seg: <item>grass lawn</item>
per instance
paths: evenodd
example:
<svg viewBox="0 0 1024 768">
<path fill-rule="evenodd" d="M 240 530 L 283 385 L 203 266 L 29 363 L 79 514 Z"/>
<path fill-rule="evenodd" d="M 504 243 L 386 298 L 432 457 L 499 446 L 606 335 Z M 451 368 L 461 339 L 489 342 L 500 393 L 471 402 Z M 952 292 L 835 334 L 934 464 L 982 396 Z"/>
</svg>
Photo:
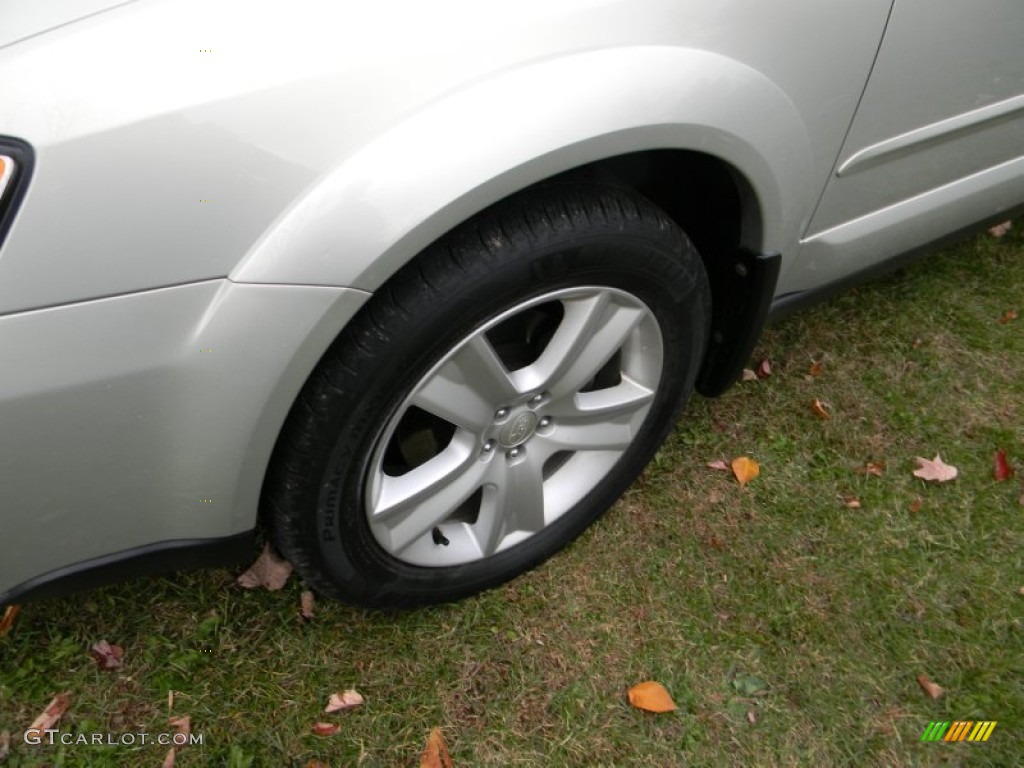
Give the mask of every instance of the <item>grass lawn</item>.
<svg viewBox="0 0 1024 768">
<path fill-rule="evenodd" d="M 604 519 L 559 557 L 505 587 L 455 605 L 400 614 L 372 614 L 321 601 L 312 622 L 300 618 L 297 579 L 280 592 L 244 591 L 233 584 L 237 572 L 217 571 L 138 581 L 69 598 L 27 605 L 0 646 L 0 730 L 12 734 L 6 766 L 159 766 L 167 747 L 26 746 L 21 734 L 57 692 L 71 691 L 72 702 L 60 725 L 66 733 L 168 731 L 168 692 L 174 690 L 173 715 L 187 715 L 205 743 L 180 752 L 177 766 L 350 766 L 414 766 L 430 728 L 441 725 L 456 766 L 891 766 L 1020 765 L 1024 756 L 1024 395 L 1024 225 L 1000 239 L 985 235 L 783 322 L 764 335 L 757 354 L 772 361 L 770 378 L 741 383 L 717 401 L 696 398 L 649 470 Z M 994 720 L 999 723 L 986 743 L 921 743 L 921 734 L 934 721 Z M 628 707 L 625 689 L 648 678 L 664 683 L 680 709 L 653 716 Z M 913 477 L 914 457 L 938 454 L 961 471 L 953 483 L 931 484 Z M 744 488 L 706 462 L 744 455 L 759 461 L 762 474 Z M 124 668 L 101 672 L 88 653 L 102 639 L 124 646 Z M 322 715 L 329 693 L 355 687 L 367 704 L 349 712 Z M 1019 477 L 1003 483 L 993 479 L 993 453 L 1004 448 Z M 946 690 L 934 700 L 917 683 L 922 673 Z M 332 737 L 312 734 L 316 720 L 341 724 Z M 817 397 L 832 416 L 819 419 L 810 407 Z M 1009 309 L 1022 318 L 1000 323 Z"/>
</svg>

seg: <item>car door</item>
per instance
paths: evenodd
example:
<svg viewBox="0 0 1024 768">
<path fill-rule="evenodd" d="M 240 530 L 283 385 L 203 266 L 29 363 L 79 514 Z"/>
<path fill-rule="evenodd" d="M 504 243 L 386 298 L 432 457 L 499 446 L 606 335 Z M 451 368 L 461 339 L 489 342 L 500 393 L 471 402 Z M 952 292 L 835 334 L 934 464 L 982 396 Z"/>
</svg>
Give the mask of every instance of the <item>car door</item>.
<svg viewBox="0 0 1024 768">
<path fill-rule="evenodd" d="M 808 227 L 787 289 L 804 290 L 832 281 L 984 219 L 991 218 L 1024 202 L 1024 6 L 1017 0 L 896 0 L 870 77 L 832 175 Z"/>
</svg>

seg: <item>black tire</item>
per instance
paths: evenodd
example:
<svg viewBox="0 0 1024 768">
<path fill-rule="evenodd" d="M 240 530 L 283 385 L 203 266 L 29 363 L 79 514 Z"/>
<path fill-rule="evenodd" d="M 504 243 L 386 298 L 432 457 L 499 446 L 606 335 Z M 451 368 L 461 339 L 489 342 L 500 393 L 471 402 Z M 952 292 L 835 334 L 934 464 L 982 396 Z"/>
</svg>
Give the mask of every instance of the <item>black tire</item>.
<svg viewBox="0 0 1024 768">
<path fill-rule="evenodd" d="M 711 297 L 701 259 L 684 233 L 658 208 L 632 191 L 587 182 L 546 185 L 495 205 L 449 233 L 406 266 L 376 293 L 333 343 L 308 380 L 289 415 L 272 458 L 263 495 L 263 510 L 277 545 L 311 587 L 326 595 L 366 607 L 401 607 L 450 601 L 493 587 L 537 565 L 565 546 L 606 510 L 636 478 L 669 432 L 692 389 L 706 346 Z M 611 468 L 580 500 L 523 540 L 472 561 L 429 568 L 390 553 L 370 526 L 368 486 L 375 454 L 385 483 L 391 480 L 384 463 L 391 450 L 406 451 L 398 436 L 413 409 L 395 412 L 438 362 L 464 339 L 513 306 L 515 323 L 537 325 L 520 307 L 531 298 L 583 285 L 639 300 L 656 322 L 662 345 L 658 379 L 630 442 Z M 532 450 L 530 441 L 514 445 L 524 432 L 539 444 L 543 418 L 516 415 L 517 427 L 503 429 L 500 440 L 480 438 L 505 455 Z M 435 420 L 425 430 L 432 452 L 445 438 Z M 549 342 L 526 339 L 527 357 Z M 448 546 L 439 524 L 431 534 L 437 546 Z M 386 424 L 394 423 L 395 443 L 384 446 Z M 556 299 L 534 312 L 555 314 L 558 327 Z"/>
</svg>

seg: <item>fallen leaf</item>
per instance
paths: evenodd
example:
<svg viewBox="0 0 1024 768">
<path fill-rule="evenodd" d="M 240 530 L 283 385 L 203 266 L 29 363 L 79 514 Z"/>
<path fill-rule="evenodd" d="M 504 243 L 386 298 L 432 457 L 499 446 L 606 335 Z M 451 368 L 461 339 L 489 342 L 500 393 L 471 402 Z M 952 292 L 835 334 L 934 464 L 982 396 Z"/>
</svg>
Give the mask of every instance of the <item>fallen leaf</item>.
<svg viewBox="0 0 1024 768">
<path fill-rule="evenodd" d="M 171 747 L 163 760 L 161 768 L 174 768 L 176 759 L 176 749 L 173 747 Z"/>
<path fill-rule="evenodd" d="M 102 640 L 93 645 L 90 650 L 90 654 L 102 670 L 112 670 L 119 669 L 122 665 L 123 650 L 122 646 L 109 644 L 106 640 Z"/>
<path fill-rule="evenodd" d="M 319 760 L 313 759 L 306 764 L 305 768 L 329 768 L 327 765 Z"/>
<path fill-rule="evenodd" d="M 423 751 L 420 758 L 420 768 L 453 768 L 453 762 L 451 758 L 440 728 L 435 727 L 430 731 Z"/>
<path fill-rule="evenodd" d="M 759 464 L 754 460 L 748 457 L 742 456 L 734 459 L 731 463 L 731 468 L 740 485 L 744 486 L 759 475 L 760 471 Z"/>
<path fill-rule="evenodd" d="M 7 606 L 0 621 L 0 637 L 4 636 L 10 629 L 13 625 L 15 619 L 20 611 L 21 606 L 17 604 L 13 604 L 8 606 Z"/>
<path fill-rule="evenodd" d="M 1024 596 L 1024 586 L 1023 586 L 1018 589 L 1018 594 Z"/>
<path fill-rule="evenodd" d="M 852 496 L 845 496 L 841 497 L 843 502 L 846 507 L 853 509 L 860 509 L 862 505 L 860 499 L 856 497 Z"/>
<path fill-rule="evenodd" d="M 857 472 L 861 474 L 870 475 L 878 477 L 882 477 L 885 467 L 885 463 L 880 461 L 876 462 L 869 462 L 862 468 L 855 470 Z"/>
<path fill-rule="evenodd" d="M 273 552 L 268 542 L 263 551 L 250 568 L 238 577 L 237 583 L 244 588 L 264 587 L 269 590 L 274 591 L 282 589 L 292 571 L 291 564 L 278 556 Z"/>
<path fill-rule="evenodd" d="M 1006 324 L 1013 321 L 1018 319 L 1018 312 L 1013 309 L 1008 309 L 1000 318 L 998 322 L 1001 324 Z"/>
<path fill-rule="evenodd" d="M 189 715 L 177 717 L 169 717 L 169 725 L 174 729 L 176 733 L 186 737 L 190 736 L 191 730 L 191 723 Z M 183 743 L 187 743 L 188 739 L 186 738 Z"/>
<path fill-rule="evenodd" d="M 988 231 L 993 237 L 1000 238 L 1004 237 L 1012 228 L 1012 221 L 1005 221 L 988 229 Z"/>
<path fill-rule="evenodd" d="M 994 459 L 994 467 L 993 476 L 996 481 L 1004 481 L 1014 477 L 1014 472 L 1007 460 L 1006 455 L 1004 450 L 1000 449 L 995 452 Z"/>
<path fill-rule="evenodd" d="M 42 732 L 52 728 L 56 724 L 67 709 L 70 703 L 70 691 L 66 691 L 55 696 L 46 707 L 35 719 L 26 731 L 26 735 L 41 736 Z"/>
<path fill-rule="evenodd" d="M 757 717 L 753 710 L 747 710 L 746 717 L 749 723 L 754 724 L 757 722 Z"/>
<path fill-rule="evenodd" d="M 327 736 L 335 734 L 340 730 L 340 726 L 336 724 L 321 722 L 316 722 L 312 727 L 313 733 L 319 736 Z"/>
<path fill-rule="evenodd" d="M 831 414 L 830 413 L 828 405 L 817 398 L 815 398 L 811 404 L 812 413 L 820 419 L 829 419 Z"/>
<path fill-rule="evenodd" d="M 730 471 L 730 465 L 724 460 L 720 459 L 708 463 L 705 465 L 709 468 L 722 471 Z"/>
<path fill-rule="evenodd" d="M 743 369 L 742 374 L 742 381 L 756 381 L 758 378 L 757 374 L 751 369 Z"/>
<path fill-rule="evenodd" d="M 0 761 L 5 760 L 9 754 L 10 750 L 10 731 L 0 732 Z"/>
<path fill-rule="evenodd" d="M 300 600 L 300 611 L 303 618 L 308 619 L 313 619 L 314 617 L 315 598 L 313 592 L 308 590 L 306 590 L 301 593 Z"/>
<path fill-rule="evenodd" d="M 642 710 L 657 713 L 663 713 L 673 711 L 677 708 L 669 693 L 660 683 L 653 681 L 645 681 L 631 687 L 627 694 L 629 703 L 634 707 Z"/>
<path fill-rule="evenodd" d="M 351 709 L 362 705 L 365 701 L 362 695 L 353 689 L 349 689 L 340 694 L 334 692 L 330 695 L 328 704 L 324 711 L 326 713 L 331 713 Z"/>
<path fill-rule="evenodd" d="M 919 338 L 915 338 L 913 342 L 912 343 L 912 349 L 916 349 L 920 348 L 923 344 L 923 340 Z"/>
<path fill-rule="evenodd" d="M 915 458 L 919 468 L 913 472 L 914 476 L 927 481 L 938 482 L 946 482 L 955 479 L 958 475 L 958 471 L 956 467 L 947 464 L 942 461 L 941 456 L 937 454 L 933 460 L 929 460 L 922 457 Z"/>
<path fill-rule="evenodd" d="M 810 367 L 808 372 L 810 376 L 816 377 L 821 375 L 823 372 L 823 365 L 821 361 L 814 361 Z"/>
<path fill-rule="evenodd" d="M 771 365 L 768 359 L 762 359 L 756 370 L 756 374 L 758 378 L 763 379 L 770 377 L 772 373 Z"/>
<path fill-rule="evenodd" d="M 923 503 L 920 498 L 916 498 L 911 501 L 908 507 L 909 511 L 914 514 L 919 513 L 923 505 Z"/>
<path fill-rule="evenodd" d="M 917 681 L 924 692 L 931 698 L 936 699 L 940 697 L 944 692 L 943 688 L 929 679 L 925 674 L 919 674 L 917 677 Z"/>
</svg>

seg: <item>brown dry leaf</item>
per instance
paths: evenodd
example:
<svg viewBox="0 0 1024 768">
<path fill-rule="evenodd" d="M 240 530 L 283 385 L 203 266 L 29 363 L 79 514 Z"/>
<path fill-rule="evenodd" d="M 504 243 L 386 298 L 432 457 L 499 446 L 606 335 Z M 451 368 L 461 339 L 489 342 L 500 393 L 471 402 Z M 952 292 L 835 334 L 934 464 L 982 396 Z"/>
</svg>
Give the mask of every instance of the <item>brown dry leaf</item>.
<svg viewBox="0 0 1024 768">
<path fill-rule="evenodd" d="M 327 736 L 335 734 L 340 730 L 340 726 L 336 724 L 321 722 L 316 722 L 312 727 L 313 733 L 319 736 Z"/>
<path fill-rule="evenodd" d="M 705 465 L 709 468 L 722 471 L 730 471 L 730 465 L 724 460 L 720 459 L 708 463 Z"/>
<path fill-rule="evenodd" d="M 760 472 L 759 464 L 754 460 L 748 457 L 742 456 L 734 459 L 731 463 L 731 468 L 740 485 L 744 486 L 758 476 Z"/>
<path fill-rule="evenodd" d="M 669 693 L 660 683 L 653 681 L 645 681 L 631 687 L 628 691 L 628 701 L 634 707 L 646 711 L 657 713 L 662 713 L 673 711 L 677 708 Z"/>
<path fill-rule="evenodd" d="M 940 697 L 944 692 L 943 688 L 929 679 L 925 674 L 919 674 L 917 677 L 917 681 L 924 692 L 931 698 L 936 699 Z"/>
<path fill-rule="evenodd" d="M 862 506 L 861 502 L 859 498 L 854 496 L 843 496 L 842 500 L 845 506 L 852 509 L 860 509 Z"/>
<path fill-rule="evenodd" d="M 188 737 L 191 733 L 191 722 L 189 715 L 177 717 L 169 717 L 169 724 L 175 731 L 175 733 Z M 186 738 L 183 743 L 187 743 L 188 739 Z"/>
<path fill-rule="evenodd" d="M 756 370 L 756 374 L 758 378 L 763 379 L 770 377 L 772 373 L 772 369 L 768 359 L 762 359 Z"/>
<path fill-rule="evenodd" d="M 757 381 L 758 377 L 754 370 L 750 369 L 743 369 L 742 374 L 742 381 Z"/>
<path fill-rule="evenodd" d="M 176 749 L 173 747 L 171 747 L 163 760 L 161 768 L 174 768 L 176 760 Z"/>
<path fill-rule="evenodd" d="M 909 511 L 914 514 L 919 513 L 923 506 L 923 502 L 920 498 L 916 498 L 911 501 L 908 507 Z"/>
<path fill-rule="evenodd" d="M 1014 471 L 1010 466 L 1007 460 L 1005 451 L 999 448 L 994 455 L 994 465 L 993 476 L 996 481 L 1004 481 L 1010 479 L 1014 476 Z"/>
<path fill-rule="evenodd" d="M 313 759 L 306 764 L 305 768 L 329 768 L 327 764 L 319 760 Z"/>
<path fill-rule="evenodd" d="M 444 739 L 440 728 L 436 727 L 430 731 L 423 751 L 420 758 L 420 768 L 453 768 L 453 762 Z"/>
<path fill-rule="evenodd" d="M 0 762 L 4 761 L 10 753 L 10 731 L 4 731 L 0 733 Z"/>
<path fill-rule="evenodd" d="M 13 604 L 8 606 L 7 606 L 0 621 L 0 637 L 4 636 L 10 629 L 13 625 L 15 619 L 20 611 L 21 606 L 17 604 Z"/>
<path fill-rule="evenodd" d="M 869 462 L 862 468 L 854 470 L 859 474 L 871 475 L 878 477 L 882 477 L 885 467 L 885 463 L 881 461 Z"/>
<path fill-rule="evenodd" d="M 326 713 L 331 713 L 351 709 L 362 705 L 365 701 L 363 696 L 353 689 L 349 689 L 340 694 L 332 693 L 329 697 L 329 701 L 324 711 Z"/>
<path fill-rule="evenodd" d="M 916 457 L 915 460 L 918 464 L 918 469 L 913 471 L 913 475 L 924 480 L 934 482 L 947 482 L 955 479 L 958 475 L 958 471 L 956 467 L 947 464 L 942 461 L 941 456 L 937 454 L 933 460 L 929 460 L 922 457 Z"/>
<path fill-rule="evenodd" d="M 55 696 L 46 707 L 35 719 L 26 731 L 26 735 L 35 731 L 35 735 L 41 735 L 43 731 L 53 728 L 67 709 L 70 703 L 70 691 L 66 691 Z"/>
<path fill-rule="evenodd" d="M 820 376 L 823 372 L 823 365 L 821 361 L 816 361 L 812 363 L 809 369 L 808 374 L 813 377 Z"/>
<path fill-rule="evenodd" d="M 1013 309 L 1008 309 L 1000 318 L 998 322 L 1001 324 L 1006 324 L 1018 319 L 1018 312 Z"/>
<path fill-rule="evenodd" d="M 988 231 L 993 237 L 1000 238 L 1004 237 L 1012 228 L 1012 221 L 1005 221 L 988 229 Z"/>
<path fill-rule="evenodd" d="M 1024 586 L 1023 586 L 1018 589 L 1018 594 L 1024 596 Z"/>
<path fill-rule="evenodd" d="M 828 404 L 817 398 L 816 397 L 810 405 L 813 414 L 821 419 L 829 419 L 831 414 L 830 413 Z"/>
<path fill-rule="evenodd" d="M 300 611 L 303 618 L 308 619 L 313 619 L 315 614 L 314 610 L 315 604 L 315 598 L 313 592 L 308 590 L 306 590 L 301 593 L 300 600 Z"/>
<path fill-rule="evenodd" d="M 754 724 L 757 722 L 757 717 L 753 710 L 747 710 L 746 717 L 749 723 Z"/>
<path fill-rule="evenodd" d="M 292 571 L 291 564 L 274 553 L 268 543 L 261 554 L 249 569 L 238 577 L 237 583 L 244 588 L 264 587 L 269 590 L 274 591 L 282 589 Z"/>
<path fill-rule="evenodd" d="M 121 668 L 122 664 L 122 659 L 124 652 L 122 647 L 118 645 L 112 645 L 105 640 L 101 640 L 93 645 L 90 650 L 90 654 L 102 670 L 113 670 Z"/>
</svg>

